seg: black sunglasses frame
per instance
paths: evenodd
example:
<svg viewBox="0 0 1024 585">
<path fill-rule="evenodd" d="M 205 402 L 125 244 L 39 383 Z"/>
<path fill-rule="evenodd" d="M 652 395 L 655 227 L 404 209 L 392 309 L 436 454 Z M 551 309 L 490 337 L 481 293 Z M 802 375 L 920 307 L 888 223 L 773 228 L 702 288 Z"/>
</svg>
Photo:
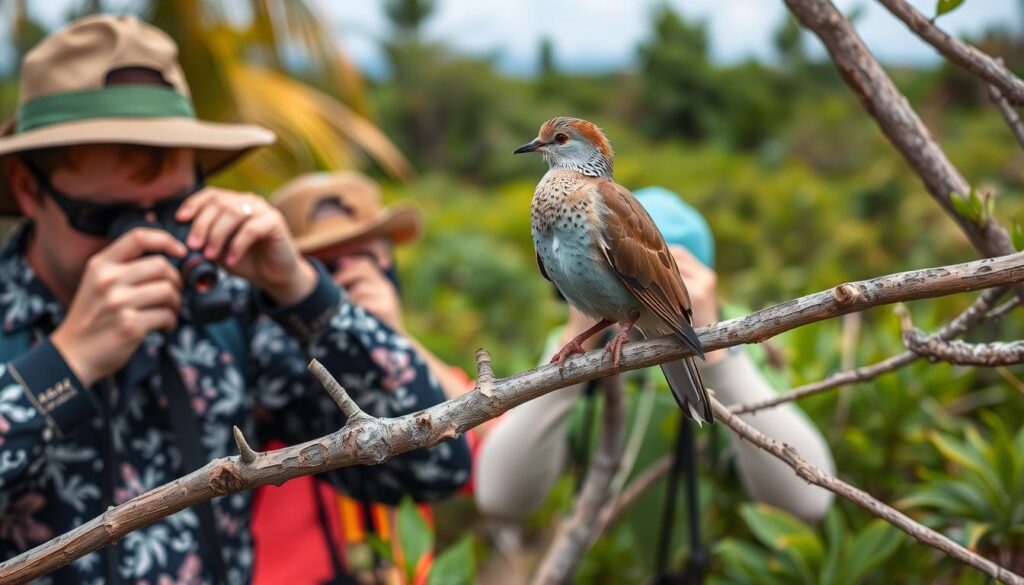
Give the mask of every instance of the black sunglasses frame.
<svg viewBox="0 0 1024 585">
<path fill-rule="evenodd" d="M 128 212 L 144 212 L 153 211 L 160 215 L 168 211 L 173 211 L 188 197 L 206 187 L 205 178 L 201 168 L 196 164 L 196 183 L 180 193 L 161 201 L 153 206 L 145 207 L 129 204 L 118 204 L 100 203 L 74 198 L 53 186 L 46 174 L 34 164 L 23 157 L 22 161 L 40 187 L 61 209 L 73 229 L 92 236 L 106 237 L 119 216 Z"/>
</svg>

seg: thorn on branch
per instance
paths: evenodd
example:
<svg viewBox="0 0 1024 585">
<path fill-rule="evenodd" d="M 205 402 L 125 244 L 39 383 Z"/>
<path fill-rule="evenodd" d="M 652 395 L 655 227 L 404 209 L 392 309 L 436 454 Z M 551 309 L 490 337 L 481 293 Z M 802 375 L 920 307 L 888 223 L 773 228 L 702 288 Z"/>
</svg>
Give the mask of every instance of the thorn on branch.
<svg viewBox="0 0 1024 585">
<path fill-rule="evenodd" d="M 479 348 L 476 353 L 477 371 L 477 389 L 485 396 L 489 398 L 494 396 L 493 390 L 495 379 L 491 357 L 485 348 Z"/>
<path fill-rule="evenodd" d="M 313 359 L 308 366 L 308 369 L 321 384 L 347 418 L 347 424 L 365 418 L 370 418 L 349 396 L 345 390 L 340 384 L 317 359 Z"/>
<path fill-rule="evenodd" d="M 238 426 L 233 426 L 233 433 L 236 444 L 238 448 L 241 462 L 245 464 L 250 464 L 254 462 L 259 454 L 259 452 L 255 451 L 248 443 Z"/>
</svg>

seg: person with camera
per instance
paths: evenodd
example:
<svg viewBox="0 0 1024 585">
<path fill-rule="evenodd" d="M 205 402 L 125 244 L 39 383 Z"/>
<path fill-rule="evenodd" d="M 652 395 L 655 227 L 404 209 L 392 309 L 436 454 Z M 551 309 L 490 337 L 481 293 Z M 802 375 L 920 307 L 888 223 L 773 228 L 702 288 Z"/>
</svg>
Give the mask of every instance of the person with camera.
<svg viewBox="0 0 1024 585">
<path fill-rule="evenodd" d="M 18 111 L 0 136 L 0 213 L 22 213 L 26 219 L 0 248 L 0 558 L 6 559 L 65 532 L 114 506 L 235 450 L 231 429 L 236 424 L 249 436 L 295 444 L 335 431 L 345 423 L 343 415 L 305 369 L 310 358 L 321 360 L 369 415 L 394 417 L 431 406 L 444 398 L 421 356 L 404 336 L 352 302 L 321 264 L 303 257 L 281 214 L 259 196 L 206 187 L 204 181 L 252 149 L 273 142 L 273 133 L 255 126 L 197 121 L 174 42 L 163 32 L 132 17 L 97 16 L 81 19 L 41 41 L 23 60 Z M 83 557 L 47 577 L 49 583 L 245 583 L 251 573 L 250 495 L 243 492 L 198 505 L 128 534 L 120 543 Z M 469 477 L 469 451 L 464 437 L 415 451 L 378 466 L 348 467 L 323 476 L 358 499 L 395 503 L 407 494 L 420 501 L 441 498 L 457 490 Z"/>
<path fill-rule="evenodd" d="M 393 248 L 414 241 L 422 231 L 422 216 L 417 207 L 405 202 L 383 207 L 381 189 L 372 179 L 356 171 L 309 173 L 289 181 L 274 193 L 270 202 L 282 213 L 300 251 L 321 261 L 353 303 L 372 314 L 414 344 L 449 399 L 473 389 L 473 383 L 464 371 L 442 361 L 405 332 L 400 285 Z M 375 558 L 368 542 L 374 535 L 379 538 L 396 530 L 393 507 L 349 498 L 315 477 L 298 478 L 282 486 L 261 488 L 256 492 L 252 524 L 256 541 L 254 585 L 269 585 L 287 580 L 294 582 L 343 583 L 346 576 L 352 576 L 361 582 L 397 582 L 398 568 L 384 566 L 383 559 Z M 473 445 L 479 427 L 466 434 Z M 424 562 L 416 569 L 421 575 L 430 569 Z M 400 538 L 391 538 L 392 549 Z"/>
</svg>

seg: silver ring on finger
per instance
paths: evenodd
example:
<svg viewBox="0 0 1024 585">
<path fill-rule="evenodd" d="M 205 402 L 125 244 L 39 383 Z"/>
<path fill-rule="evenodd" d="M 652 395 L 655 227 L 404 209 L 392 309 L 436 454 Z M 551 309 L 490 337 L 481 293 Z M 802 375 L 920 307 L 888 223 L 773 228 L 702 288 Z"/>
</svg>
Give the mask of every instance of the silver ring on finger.
<svg viewBox="0 0 1024 585">
<path fill-rule="evenodd" d="M 242 203 L 241 207 L 241 211 L 244 217 L 249 218 L 253 213 L 254 209 L 252 204 L 248 203 Z"/>
</svg>

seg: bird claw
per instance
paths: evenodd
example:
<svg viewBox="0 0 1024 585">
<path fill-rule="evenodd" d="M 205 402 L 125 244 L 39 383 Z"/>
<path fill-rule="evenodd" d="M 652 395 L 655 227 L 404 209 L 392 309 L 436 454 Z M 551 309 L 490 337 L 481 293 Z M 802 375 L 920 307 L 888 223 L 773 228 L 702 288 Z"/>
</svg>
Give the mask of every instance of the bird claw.
<svg viewBox="0 0 1024 585">
<path fill-rule="evenodd" d="M 605 353 L 611 353 L 613 368 L 617 370 L 620 366 L 621 360 L 622 347 L 629 341 L 628 328 L 623 330 L 612 339 L 604 348 Z"/>
<path fill-rule="evenodd" d="M 550 361 L 551 364 L 557 363 L 560 371 L 564 369 L 564 362 L 573 355 L 586 353 L 580 342 L 576 340 L 572 340 L 554 355 Z"/>
</svg>

